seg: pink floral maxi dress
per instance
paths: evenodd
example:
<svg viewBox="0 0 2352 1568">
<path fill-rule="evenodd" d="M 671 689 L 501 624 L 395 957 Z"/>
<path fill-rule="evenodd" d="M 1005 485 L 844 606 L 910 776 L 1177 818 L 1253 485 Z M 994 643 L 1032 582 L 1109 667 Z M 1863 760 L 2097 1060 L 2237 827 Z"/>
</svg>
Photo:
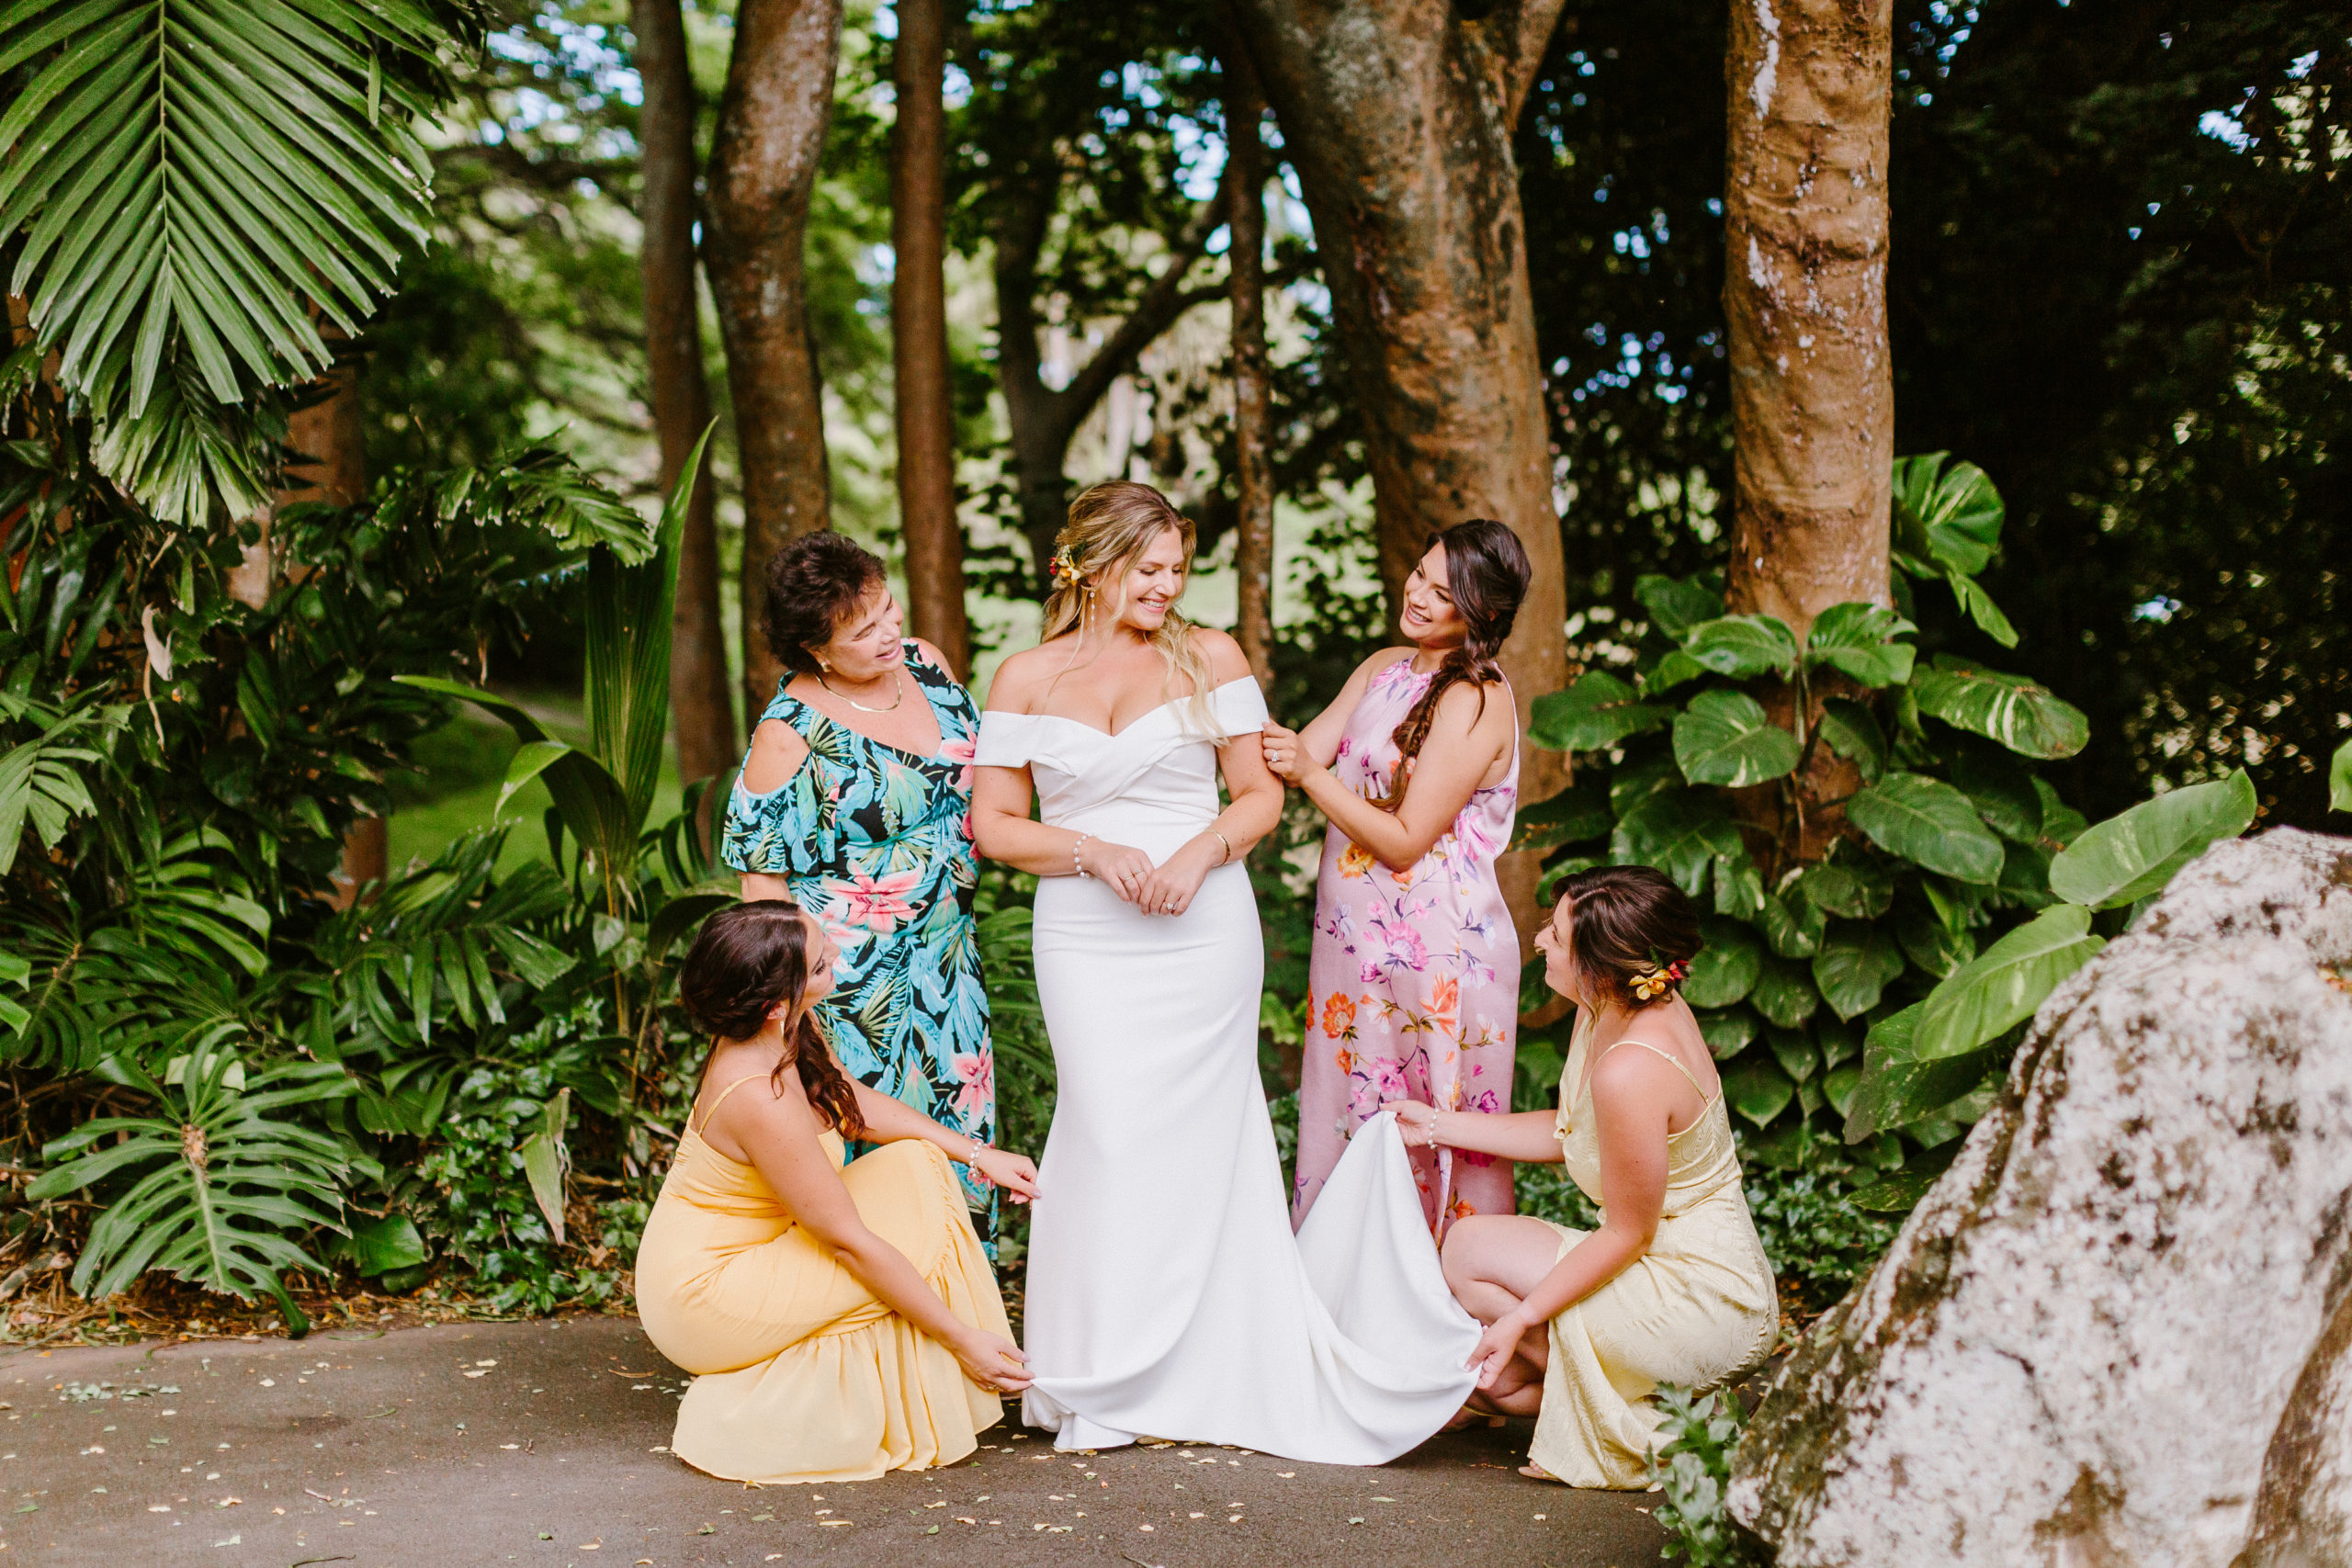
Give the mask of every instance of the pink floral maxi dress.
<svg viewBox="0 0 2352 1568">
<path fill-rule="evenodd" d="M 1391 1101 L 1411 1099 L 1443 1108 L 1504 1113 L 1510 1110 L 1521 961 L 1518 940 L 1497 880 L 1496 862 L 1512 835 L 1519 761 L 1515 742 L 1510 770 L 1501 783 L 1475 792 L 1451 828 L 1408 872 L 1392 873 L 1335 825 L 1329 829 L 1317 886 L 1292 1220 L 1302 1223 L 1354 1131 Z M 1375 673 L 1349 719 L 1333 762 L 1334 776 L 1362 798 L 1385 796 L 1400 755 L 1391 735 L 1434 676 L 1415 672 L 1408 656 Z M 1437 1235 L 1464 1214 L 1513 1212 L 1513 1164 L 1472 1151 L 1410 1151 L 1425 1214 Z M 1487 701 L 1511 701 L 1505 689 L 1489 692 Z"/>
</svg>

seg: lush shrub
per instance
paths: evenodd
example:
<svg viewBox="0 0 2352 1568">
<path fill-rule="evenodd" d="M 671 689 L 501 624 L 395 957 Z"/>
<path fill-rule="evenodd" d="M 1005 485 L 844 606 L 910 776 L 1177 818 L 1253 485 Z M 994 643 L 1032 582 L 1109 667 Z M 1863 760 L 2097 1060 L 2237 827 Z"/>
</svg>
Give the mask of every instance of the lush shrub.
<svg viewBox="0 0 2352 1568">
<path fill-rule="evenodd" d="M 1772 1558 L 1769 1549 L 1730 1517 L 1726 1505 L 1731 1458 L 1744 1431 L 1745 1418 L 1733 1393 L 1721 1389 L 1693 1399 L 1686 1390 L 1662 1385 L 1657 1399 L 1663 1416 L 1649 1460 L 1650 1472 L 1661 1500 L 1652 1516 L 1668 1536 L 1662 1555 L 1693 1568 L 1769 1568 Z"/>
</svg>

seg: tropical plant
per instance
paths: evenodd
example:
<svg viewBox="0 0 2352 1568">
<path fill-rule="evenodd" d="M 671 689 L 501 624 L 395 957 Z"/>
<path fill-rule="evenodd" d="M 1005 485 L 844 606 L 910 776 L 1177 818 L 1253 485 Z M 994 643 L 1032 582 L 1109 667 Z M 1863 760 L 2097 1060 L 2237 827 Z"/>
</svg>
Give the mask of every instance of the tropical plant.
<svg viewBox="0 0 2352 1568">
<path fill-rule="evenodd" d="M 260 395 L 317 378 L 334 363 L 321 323 L 350 335 L 390 287 L 397 260 L 425 239 L 432 162 L 410 128 L 430 118 L 444 89 L 440 51 L 473 25 L 469 6 L 380 0 L 17 0 L 0 14 L 0 75 L 17 73 L 17 92 L 0 121 L 0 236 L 20 230 L 8 290 L 26 297 L 37 344 L 57 351 L 56 379 L 94 418 L 98 465 L 158 520 L 201 527 L 215 514 L 245 515 L 269 501 L 267 421 L 250 412 Z"/>
<path fill-rule="evenodd" d="M 53 1166 L 27 1192 L 34 1201 L 127 1180 L 98 1217 L 71 1278 L 76 1292 L 103 1298 L 153 1269 L 246 1300 L 258 1291 L 273 1298 L 298 1337 L 308 1326 L 281 1280 L 286 1269 L 321 1267 L 294 1237 L 319 1227 L 340 1231 L 344 1182 L 373 1164 L 347 1143 L 273 1113 L 351 1092 L 344 1074 L 325 1064 L 286 1062 L 250 1072 L 228 1044 L 228 1031 L 215 1031 L 216 1039 L 196 1039 L 155 1077 L 128 1056 L 108 1057 L 104 1075 L 153 1101 L 160 1115 L 99 1117 L 46 1145 L 41 1154 Z"/>
<path fill-rule="evenodd" d="M 2089 829 L 2030 765 L 2072 755 L 2088 739 L 2082 715 L 2041 685 L 1940 649 L 1922 657 L 1919 585 L 1941 585 L 1966 625 L 1937 628 L 1945 642 L 1970 629 L 2007 645 L 2015 634 L 1975 579 L 1997 549 L 2004 509 L 1983 471 L 1937 454 L 1895 464 L 1894 607 L 1842 604 L 1824 611 L 1803 638 L 1774 615 L 1725 614 L 1719 577 L 1645 578 L 1635 588 L 1651 618 L 1629 669 L 1596 669 L 1534 705 L 1534 742 L 1592 758 L 1576 786 L 1521 814 L 1516 847 L 1558 850 L 1545 878 L 1604 861 L 1657 865 L 1705 907 L 1704 946 L 1682 988 L 1722 1066 L 1726 1101 L 1755 1130 L 1747 1146 L 1764 1163 L 1831 1179 L 1849 1162 L 1886 1174 L 1853 1201 L 1905 1209 L 1988 1101 L 2022 1024 L 2054 987 L 2177 870 L 2212 840 L 2243 831 L 2255 811 L 2245 777 L 2175 791 Z M 1824 853 L 1795 783 L 1826 750 L 1851 768 L 1849 793 L 1814 808 L 1840 814 Z"/>
<path fill-rule="evenodd" d="M 1769 1568 L 1771 1553 L 1730 1517 L 1727 1495 L 1732 1458 L 1745 1429 L 1745 1418 L 1731 1390 L 1720 1389 L 1695 1396 L 1688 1390 L 1663 1384 L 1657 1393 L 1661 1419 L 1646 1459 L 1651 1480 L 1661 1499 L 1652 1517 L 1668 1538 L 1660 1556 L 1693 1568 Z"/>
<path fill-rule="evenodd" d="M 596 951 L 611 966 L 616 1021 L 627 1033 L 634 1015 L 627 975 L 629 965 L 658 958 L 670 942 L 735 894 L 714 886 L 671 889 L 647 869 L 650 855 L 664 852 L 670 868 L 698 884 L 709 868 L 709 857 L 691 832 L 647 833 L 669 719 L 670 637 L 680 539 L 709 430 L 706 429 L 688 457 L 647 548 L 631 560 L 611 547 L 591 552 L 584 599 L 588 653 L 584 691 L 591 734 L 584 749 L 554 737 L 522 704 L 440 677 L 402 676 L 407 685 L 473 703 L 509 724 L 523 743 L 507 769 L 498 809 L 534 780 L 543 783 L 554 803 L 545 818 L 550 859 L 561 865 L 566 834 L 573 844 L 572 877 L 596 905 Z"/>
</svg>

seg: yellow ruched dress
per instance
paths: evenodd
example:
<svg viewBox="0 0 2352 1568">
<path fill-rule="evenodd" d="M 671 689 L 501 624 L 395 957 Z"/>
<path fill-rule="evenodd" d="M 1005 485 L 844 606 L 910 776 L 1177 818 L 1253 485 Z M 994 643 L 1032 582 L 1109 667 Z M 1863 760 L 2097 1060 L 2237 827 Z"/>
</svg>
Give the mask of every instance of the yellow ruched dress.
<svg viewBox="0 0 2352 1568">
<path fill-rule="evenodd" d="M 897 1315 L 795 1219 L 755 1169 L 712 1150 L 690 1121 L 644 1234 L 634 1275 L 639 1318 L 656 1348 L 695 1377 L 680 1407 L 671 1451 L 695 1467 L 720 1478 L 770 1483 L 854 1481 L 951 1463 L 976 1450 L 978 1432 L 1001 1419 L 1001 1396 L 969 1380 L 951 1350 Z M 944 1152 L 924 1141 L 888 1143 L 842 1169 L 863 1222 L 903 1254 L 964 1323 L 1009 1337 L 1009 1325 L 990 1267 L 970 1224 L 961 1186 Z M 841 1137 L 828 1130 L 821 1137 L 838 1169 L 845 1154 Z"/>
<path fill-rule="evenodd" d="M 1649 1249 L 1611 1280 L 1557 1315 L 1549 1325 L 1549 1359 L 1531 1460 L 1552 1475 L 1578 1488 L 1642 1489 L 1649 1484 L 1644 1458 L 1659 1420 L 1654 1394 L 1661 1382 L 1702 1390 L 1730 1381 L 1761 1362 L 1771 1348 L 1777 1328 L 1776 1286 L 1742 1190 L 1737 1155 L 1720 1091 L 1695 1122 L 1668 1138 L 1668 1174 L 1662 1215 Z M 1589 1198 L 1600 1201 L 1600 1153 L 1584 1068 L 1590 1043 L 1589 1025 L 1580 1025 L 1562 1077 L 1557 1130 L 1567 1174 Z M 1562 1238 L 1555 1261 L 1589 1233 L 1555 1224 Z M 1614 1044 L 1652 1050 L 1691 1077 L 1672 1053 L 1628 1038 Z"/>
</svg>

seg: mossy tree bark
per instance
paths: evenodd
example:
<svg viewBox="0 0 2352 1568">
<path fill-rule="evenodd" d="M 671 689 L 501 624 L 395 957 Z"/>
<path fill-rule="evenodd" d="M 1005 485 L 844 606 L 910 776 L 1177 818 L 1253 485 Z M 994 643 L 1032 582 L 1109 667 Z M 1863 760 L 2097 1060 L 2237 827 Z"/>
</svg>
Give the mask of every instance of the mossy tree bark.
<svg viewBox="0 0 2352 1568">
<path fill-rule="evenodd" d="M 1889 603 L 1889 519 L 1894 409 L 1885 306 L 1892 35 L 1891 0 L 1758 0 L 1733 6 L 1727 60 L 1726 283 L 1736 482 L 1726 598 L 1732 612 L 1776 615 L 1803 637 L 1820 611 L 1841 602 Z M 1843 829 L 1843 814 L 1832 804 L 1859 787 L 1859 775 L 1826 746 L 1814 746 L 1792 793 L 1763 785 L 1740 800 L 1742 817 L 1797 860 L 1818 860 Z M 1796 694 L 1785 689 L 1768 706 L 1782 725 L 1796 728 Z M 1803 729 L 1810 734 L 1823 699 L 1841 688 L 1816 682 Z"/>
<path fill-rule="evenodd" d="M 765 562 L 788 539 L 828 526 L 830 491 L 820 376 L 807 309 L 804 243 L 809 204 L 831 114 L 842 17 L 840 0 L 743 0 L 736 13 L 735 38 L 707 179 L 705 257 L 725 345 L 741 470 L 744 526 L 741 580 L 746 714 L 753 721 L 773 694 L 783 671 L 760 636 Z"/>
<path fill-rule="evenodd" d="M 1563 0 L 1507 0 L 1475 7 L 1437 0 L 1236 0 L 1235 14 L 1309 206 L 1343 348 L 1354 374 L 1374 485 L 1381 568 L 1393 602 L 1433 533 L 1469 517 L 1497 517 L 1519 533 L 1535 567 L 1534 581 L 1502 659 L 1525 724 L 1532 699 L 1561 685 L 1566 678 L 1561 543 L 1511 138 Z M 1536 865 L 1507 855 L 1502 876 L 1523 942 L 1532 936 Z M 1532 750 L 1522 756 L 1521 799 L 1543 800 L 1563 782 L 1558 758 Z"/>
</svg>

